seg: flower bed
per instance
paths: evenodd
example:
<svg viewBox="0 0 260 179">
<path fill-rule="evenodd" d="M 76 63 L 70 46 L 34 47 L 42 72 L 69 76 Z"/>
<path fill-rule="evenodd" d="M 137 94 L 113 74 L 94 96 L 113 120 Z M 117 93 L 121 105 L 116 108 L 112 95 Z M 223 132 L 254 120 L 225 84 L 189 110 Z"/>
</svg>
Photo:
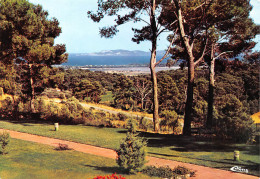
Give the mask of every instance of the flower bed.
<svg viewBox="0 0 260 179">
<path fill-rule="evenodd" d="M 95 179 L 125 179 L 127 178 L 120 176 L 122 175 L 117 176 L 116 173 L 115 174 L 103 176 L 99 176 L 92 178 Z"/>
</svg>

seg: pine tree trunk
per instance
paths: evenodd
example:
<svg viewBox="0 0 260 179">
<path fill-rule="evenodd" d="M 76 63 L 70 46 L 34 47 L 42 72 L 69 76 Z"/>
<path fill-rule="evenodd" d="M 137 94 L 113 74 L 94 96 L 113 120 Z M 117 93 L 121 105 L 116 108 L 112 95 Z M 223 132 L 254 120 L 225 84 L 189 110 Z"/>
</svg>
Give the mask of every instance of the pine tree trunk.
<svg viewBox="0 0 260 179">
<path fill-rule="evenodd" d="M 32 113 L 35 113 L 35 111 L 36 113 L 34 104 L 35 94 L 34 84 L 33 77 L 32 64 L 27 65 L 29 66 L 30 80 L 31 94 L 30 105 L 30 109 Z"/>
<path fill-rule="evenodd" d="M 187 136 L 191 135 L 191 129 L 192 113 L 193 101 L 194 77 L 195 69 L 194 60 L 190 60 L 188 64 L 188 78 L 187 95 L 185 107 L 184 125 L 183 130 L 183 135 L 187 135 Z"/>
<path fill-rule="evenodd" d="M 213 116 L 214 97 L 214 90 L 215 86 L 214 81 L 214 70 L 215 64 L 215 60 L 214 57 L 211 61 L 210 67 L 209 70 L 209 86 L 208 103 L 208 111 L 206 125 L 207 128 L 210 129 L 212 128 Z"/>
<path fill-rule="evenodd" d="M 179 30 L 181 38 L 181 39 L 184 44 L 185 49 L 188 55 L 188 77 L 187 94 L 185 108 L 184 124 L 183 131 L 183 135 L 191 135 L 191 126 L 192 116 L 193 98 L 193 94 L 195 66 L 194 62 L 195 60 L 194 55 L 193 57 L 192 47 L 189 42 L 189 38 L 186 36 L 183 21 L 183 19 L 181 7 L 179 6 L 180 1 L 174 1 L 175 5 L 177 9 L 178 20 Z"/>
<path fill-rule="evenodd" d="M 154 130 L 155 132 L 159 132 L 159 108 L 158 97 L 158 93 L 157 78 L 155 69 L 156 59 L 157 38 L 157 30 L 155 18 L 155 9 L 156 5 L 155 0 L 151 0 L 151 4 L 152 4 L 151 8 L 151 12 L 150 19 L 152 31 L 152 47 L 150 63 L 151 78 L 153 87 L 153 116 Z"/>
<path fill-rule="evenodd" d="M 155 67 L 151 67 L 152 82 L 153 84 L 153 119 L 154 127 L 154 131 L 157 132 L 159 131 L 159 110 L 158 112 L 159 108 L 158 97 L 158 93 L 157 78 L 155 70 Z"/>
<path fill-rule="evenodd" d="M 144 100 L 142 96 L 141 99 L 141 109 L 144 110 Z"/>
</svg>

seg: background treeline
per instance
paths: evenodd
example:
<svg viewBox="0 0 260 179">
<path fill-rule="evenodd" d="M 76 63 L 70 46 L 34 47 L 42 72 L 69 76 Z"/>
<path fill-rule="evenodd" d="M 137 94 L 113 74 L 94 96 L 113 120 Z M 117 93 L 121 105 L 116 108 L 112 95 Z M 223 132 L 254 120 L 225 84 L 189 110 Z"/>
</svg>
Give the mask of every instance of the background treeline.
<svg viewBox="0 0 260 179">
<path fill-rule="evenodd" d="M 114 107 L 132 111 L 144 111 L 152 114 L 152 106 L 151 81 L 149 75 L 127 76 L 120 74 L 113 74 L 102 72 L 94 72 L 87 70 L 72 69 L 66 70 L 62 68 L 42 68 L 35 76 L 35 90 L 37 98 L 34 103 L 36 111 L 42 119 L 49 119 L 67 123 L 78 123 L 93 124 L 90 122 L 84 122 L 87 118 L 97 124 L 99 119 L 105 116 L 109 116 L 107 121 L 100 122 L 105 126 L 113 126 L 108 121 L 117 116 L 110 114 L 96 114 L 90 111 L 85 110 L 79 106 L 78 100 L 97 103 L 103 103 Z M 216 133 L 220 134 L 225 138 L 231 137 L 241 139 L 241 134 L 248 138 L 253 133 L 251 115 L 259 111 L 259 69 L 257 64 L 253 64 L 242 62 L 238 60 L 231 61 L 223 60 L 218 60 L 215 69 L 216 73 L 215 77 L 214 104 L 214 118 L 213 125 Z M 179 70 L 162 71 L 157 73 L 158 79 L 159 105 L 159 112 L 162 119 L 160 125 L 162 129 L 166 126 L 168 130 L 178 126 L 178 119 L 182 118 L 184 113 L 187 83 L 187 69 Z M 26 86 L 28 83 L 22 74 L 23 72 L 19 67 L 14 65 L 10 66 L 1 64 L 0 71 L 0 94 L 6 93 L 14 96 L 1 102 L 1 116 L 9 116 L 14 114 L 30 112 L 30 105 L 27 99 L 30 92 L 30 87 Z M 200 67 L 196 69 L 192 127 L 201 127 L 205 126 L 207 113 L 208 87 L 208 79 L 209 73 L 207 68 Z M 57 103 L 47 103 L 39 96 L 47 96 L 48 98 L 59 98 L 64 101 L 62 107 Z M 108 100 L 101 100 L 105 96 L 109 96 Z"/>
</svg>

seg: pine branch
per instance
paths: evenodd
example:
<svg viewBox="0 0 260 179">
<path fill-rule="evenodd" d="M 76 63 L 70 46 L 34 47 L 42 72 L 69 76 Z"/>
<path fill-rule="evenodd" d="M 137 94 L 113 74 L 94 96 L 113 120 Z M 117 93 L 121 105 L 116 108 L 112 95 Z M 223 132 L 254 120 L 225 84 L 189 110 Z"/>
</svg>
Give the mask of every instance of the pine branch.
<svg viewBox="0 0 260 179">
<path fill-rule="evenodd" d="M 168 47 L 168 48 L 163 57 L 156 63 L 155 62 L 155 67 L 163 61 L 168 55 L 170 51 L 171 47 L 175 41 L 175 38 L 172 38 L 172 40 L 169 46 Z M 177 30 L 173 33 L 176 34 L 178 29 L 175 29 Z"/>
<path fill-rule="evenodd" d="M 208 43 L 208 39 L 207 37 L 206 43 L 203 50 L 201 57 L 195 62 L 194 63 L 195 66 L 203 60 L 204 58 L 205 53 L 207 48 Z"/>
<path fill-rule="evenodd" d="M 216 58 L 215 56 L 215 59 L 219 58 L 219 57 L 228 53 L 233 53 L 233 51 L 228 51 L 220 53 Z"/>
</svg>

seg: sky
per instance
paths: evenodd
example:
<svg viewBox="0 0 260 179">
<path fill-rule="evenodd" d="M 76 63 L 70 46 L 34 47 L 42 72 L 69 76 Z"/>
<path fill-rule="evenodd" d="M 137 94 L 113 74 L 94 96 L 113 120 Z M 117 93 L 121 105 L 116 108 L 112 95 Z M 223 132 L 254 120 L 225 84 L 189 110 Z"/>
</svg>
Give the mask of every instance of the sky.
<svg viewBox="0 0 260 179">
<path fill-rule="evenodd" d="M 91 19 L 87 17 L 87 11 L 93 11 L 97 10 L 97 0 L 30 0 L 28 1 L 34 4 L 41 4 L 44 10 L 48 11 L 49 15 L 49 18 L 56 17 L 60 23 L 62 29 L 62 33 L 55 40 L 55 44 L 66 44 L 67 52 L 72 53 L 91 53 L 103 51 L 108 50 L 115 50 L 119 49 L 130 50 L 138 50 L 149 51 L 151 48 L 151 43 L 147 41 L 148 42 L 142 42 L 138 45 L 130 40 L 133 36 L 132 27 L 138 27 L 138 24 L 125 24 L 119 28 L 119 33 L 112 38 L 101 38 L 99 34 L 99 28 L 106 26 L 114 22 L 111 18 L 107 18 L 103 19 L 100 23 L 94 23 Z M 260 25 L 260 0 L 251 0 L 251 2 L 253 9 L 250 14 L 255 23 Z M 162 34 L 158 42 L 158 50 L 163 50 L 167 49 L 168 43 L 166 39 L 167 34 Z M 260 42 L 260 35 L 258 35 L 255 41 Z M 255 48 L 256 50 L 260 50 L 260 43 Z"/>
</svg>

